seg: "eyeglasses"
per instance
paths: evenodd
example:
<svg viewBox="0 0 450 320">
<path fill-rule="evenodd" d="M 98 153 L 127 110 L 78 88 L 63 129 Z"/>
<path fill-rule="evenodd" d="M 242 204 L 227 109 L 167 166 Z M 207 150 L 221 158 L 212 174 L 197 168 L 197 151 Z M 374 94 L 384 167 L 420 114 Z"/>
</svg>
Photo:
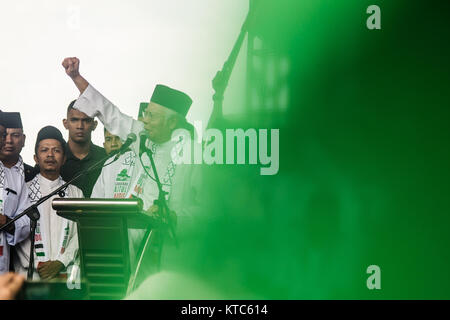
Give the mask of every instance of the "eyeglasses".
<svg viewBox="0 0 450 320">
<path fill-rule="evenodd" d="M 158 113 L 154 113 L 150 111 L 146 111 L 145 113 L 144 111 L 144 118 L 153 119 L 157 119 L 163 117 L 163 115 Z"/>
</svg>

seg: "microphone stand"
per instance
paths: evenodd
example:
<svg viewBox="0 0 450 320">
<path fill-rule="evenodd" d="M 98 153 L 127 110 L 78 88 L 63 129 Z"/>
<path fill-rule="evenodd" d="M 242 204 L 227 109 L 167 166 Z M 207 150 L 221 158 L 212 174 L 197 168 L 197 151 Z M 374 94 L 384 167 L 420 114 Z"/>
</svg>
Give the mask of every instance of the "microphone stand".
<svg viewBox="0 0 450 320">
<path fill-rule="evenodd" d="M 70 180 L 47 195 L 42 197 L 35 203 L 26 209 L 21 213 L 10 220 L 4 225 L 0 227 L 0 231 L 2 231 L 17 220 L 26 214 L 30 219 L 30 241 L 31 241 L 28 271 L 27 276 L 27 280 L 31 281 L 33 277 L 34 267 L 34 252 L 35 232 L 37 221 L 40 217 L 37 207 L 41 204 L 49 199 L 53 196 L 57 194 L 62 198 L 65 196 L 65 190 L 73 181 L 95 169 L 100 165 L 101 165 L 108 159 L 113 156 L 116 156 L 113 162 L 119 158 L 117 156 L 127 150 L 126 149 L 122 150 L 122 149 L 117 150 L 106 156 L 100 160 L 84 171 L 81 171 Z"/>
<path fill-rule="evenodd" d="M 162 185 L 159 178 L 153 156 L 153 152 L 151 150 L 144 146 L 145 153 L 146 153 L 150 160 L 155 179 L 154 179 L 157 185 L 159 193 L 158 196 L 158 201 L 157 199 L 158 204 L 162 209 L 162 213 L 163 221 L 169 228 L 170 233 L 175 242 L 176 247 L 178 248 L 178 243 L 173 226 L 170 222 L 170 210 L 167 203 L 165 196 L 167 193 L 162 189 Z"/>
<path fill-rule="evenodd" d="M 149 157 L 154 175 L 154 180 L 157 185 L 159 193 L 157 201 L 162 210 L 162 222 L 161 227 L 165 224 L 168 226 L 170 234 L 174 240 L 176 248 L 178 248 L 178 242 L 174 230 L 173 226 L 170 221 L 169 214 L 170 216 L 170 211 L 165 198 L 166 192 L 162 189 L 162 185 L 159 178 L 154 161 L 152 151 L 145 147 L 145 144 L 142 144 L 140 148 L 139 157 L 143 168 L 147 175 L 149 174 L 143 165 L 141 157 L 144 151 L 147 155 Z M 146 249 L 150 243 L 153 244 L 155 236 L 154 231 L 152 230 L 145 233 L 145 240 L 139 252 L 139 257 L 136 269 L 128 288 L 128 292 L 134 290 L 137 278 Z M 161 255 L 163 244 L 164 237 L 161 237 L 159 245 L 160 249 L 158 253 L 158 261 L 157 270 L 159 271 Z M 164 235 L 164 231 L 162 234 Z"/>
</svg>

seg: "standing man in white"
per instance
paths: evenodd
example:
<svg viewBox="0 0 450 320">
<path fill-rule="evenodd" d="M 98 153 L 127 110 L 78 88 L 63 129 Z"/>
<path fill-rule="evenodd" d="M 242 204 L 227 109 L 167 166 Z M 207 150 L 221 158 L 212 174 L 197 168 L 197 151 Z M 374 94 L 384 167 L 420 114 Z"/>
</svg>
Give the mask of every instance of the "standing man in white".
<svg viewBox="0 0 450 320">
<path fill-rule="evenodd" d="M 79 268 L 74 266 L 78 250 L 78 241 L 76 223 L 58 216 L 51 204 L 53 199 L 60 196 L 56 195 L 43 203 L 38 208 L 41 217 L 37 222 L 35 238 L 35 272 L 32 279 L 39 278 L 43 280 L 49 280 L 57 277 L 64 278 L 71 278 L 78 277 Z M 65 183 L 60 175 L 60 170 L 65 160 L 65 142 L 60 131 L 52 126 L 46 126 L 39 131 L 36 142 L 34 158 L 41 172 L 28 184 L 30 201 L 34 203 L 44 196 L 57 189 Z M 26 240 L 16 247 L 20 260 L 15 265 L 16 271 L 26 273 L 28 269 L 30 246 L 30 241 Z M 65 196 L 71 198 L 83 198 L 83 192 L 75 186 L 69 185 L 65 192 Z"/>
<path fill-rule="evenodd" d="M 17 165 L 10 168 L 6 167 L 0 160 L 0 228 L 16 216 L 23 212 L 30 204 L 28 197 L 27 189 L 23 173 Z M 8 272 L 10 267 L 10 247 L 24 240 L 29 236 L 30 222 L 28 216 L 25 215 L 13 223 L 9 225 L 6 230 L 0 232 L 0 274 Z M 4 147 L 6 133 L 6 129 L 9 125 L 5 120 L 0 110 L 0 148 Z"/>
</svg>

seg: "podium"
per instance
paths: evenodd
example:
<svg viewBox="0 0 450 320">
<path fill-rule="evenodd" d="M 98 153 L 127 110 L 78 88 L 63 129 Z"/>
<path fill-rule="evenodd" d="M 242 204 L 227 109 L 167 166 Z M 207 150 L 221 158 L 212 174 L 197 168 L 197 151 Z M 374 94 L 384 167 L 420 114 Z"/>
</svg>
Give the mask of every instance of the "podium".
<svg viewBox="0 0 450 320">
<path fill-rule="evenodd" d="M 87 284 L 87 294 L 89 299 L 122 299 L 132 285 L 135 279 L 131 276 L 128 232 L 128 228 L 146 230 L 144 240 L 151 231 L 153 219 L 142 213 L 142 199 L 91 199 L 69 198 L 57 198 L 52 201 L 52 205 L 59 216 L 77 222 L 81 276 L 82 282 Z M 143 248 L 142 244 L 138 254 L 142 252 Z"/>
</svg>

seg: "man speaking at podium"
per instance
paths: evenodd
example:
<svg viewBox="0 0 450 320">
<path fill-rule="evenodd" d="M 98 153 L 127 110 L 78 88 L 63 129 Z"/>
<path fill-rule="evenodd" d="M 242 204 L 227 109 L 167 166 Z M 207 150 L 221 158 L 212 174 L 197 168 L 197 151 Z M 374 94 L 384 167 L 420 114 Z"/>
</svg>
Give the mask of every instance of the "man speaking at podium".
<svg viewBox="0 0 450 320">
<path fill-rule="evenodd" d="M 142 163 L 139 157 L 143 145 L 140 141 L 147 137 L 149 141 L 144 145 L 152 151 L 156 169 L 164 191 L 168 193 L 168 205 L 172 222 L 178 219 L 178 225 L 188 217 L 192 217 L 192 213 L 198 209 L 198 203 L 196 197 L 198 193 L 198 171 L 191 165 L 175 164 L 172 157 L 173 150 L 180 150 L 179 140 L 173 142 L 172 137 L 177 128 L 183 128 L 186 124 L 185 117 L 192 103 L 190 97 L 183 92 L 161 85 L 157 85 L 153 93 L 144 115 L 143 122 L 137 121 L 131 117 L 124 114 L 85 80 L 79 73 L 79 58 L 65 58 L 62 64 L 66 73 L 73 81 L 81 93 L 73 107 L 91 117 L 97 117 L 111 134 L 119 136 L 122 140 L 126 140 L 128 134 L 133 133 L 138 137 L 137 141 L 129 147 L 138 156 L 134 166 L 127 167 L 121 178 L 122 188 L 125 198 L 140 197 L 143 201 L 146 212 L 151 215 L 158 215 L 161 209 L 153 202 L 159 198 L 159 192 L 147 154 L 142 153 Z M 136 247 L 140 241 L 133 239 Z"/>
</svg>

